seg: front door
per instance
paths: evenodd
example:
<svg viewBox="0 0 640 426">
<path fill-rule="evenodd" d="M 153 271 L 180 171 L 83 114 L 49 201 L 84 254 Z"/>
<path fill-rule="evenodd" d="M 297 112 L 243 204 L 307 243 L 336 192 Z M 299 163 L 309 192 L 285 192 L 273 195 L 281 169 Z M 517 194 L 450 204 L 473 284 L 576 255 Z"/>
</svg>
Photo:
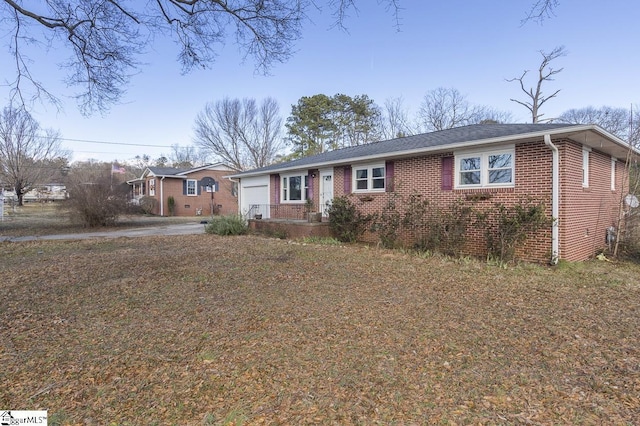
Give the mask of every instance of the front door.
<svg viewBox="0 0 640 426">
<path fill-rule="evenodd" d="M 333 197 L 333 169 L 328 169 L 326 170 L 320 170 L 320 190 L 319 199 L 321 212 L 323 217 L 328 217 L 328 210 L 331 205 Z"/>
</svg>

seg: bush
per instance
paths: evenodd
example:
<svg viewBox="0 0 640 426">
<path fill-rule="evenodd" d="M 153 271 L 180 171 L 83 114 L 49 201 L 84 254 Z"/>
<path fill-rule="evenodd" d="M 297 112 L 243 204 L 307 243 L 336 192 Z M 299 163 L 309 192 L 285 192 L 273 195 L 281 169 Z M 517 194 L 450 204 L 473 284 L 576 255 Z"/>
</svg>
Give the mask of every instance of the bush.
<svg viewBox="0 0 640 426">
<path fill-rule="evenodd" d="M 404 204 L 401 196 L 394 192 L 387 202 L 380 213 L 374 216 L 371 231 L 377 234 L 381 245 L 385 248 L 394 248 L 396 247 L 400 229 L 402 224 L 403 218 L 398 206 Z"/>
<path fill-rule="evenodd" d="M 373 219 L 373 215 L 366 215 L 359 211 L 349 198 L 345 196 L 334 198 L 328 211 L 329 217 L 329 224 L 330 228 L 340 242 L 356 242 L 360 236 L 362 236 L 366 230 L 368 225 Z"/>
<path fill-rule="evenodd" d="M 173 196 L 169 196 L 167 202 L 167 204 L 170 216 L 174 216 L 175 214 L 175 210 L 176 204 L 175 200 Z"/>
<path fill-rule="evenodd" d="M 157 201 L 155 198 L 148 196 L 143 196 L 139 201 L 139 203 L 140 207 L 145 214 L 152 214 L 157 205 Z"/>
<path fill-rule="evenodd" d="M 69 197 L 66 204 L 72 221 L 82 224 L 87 227 L 107 226 L 114 225 L 119 215 L 124 214 L 127 210 L 127 205 L 128 185 L 112 185 L 109 177 L 104 177 L 95 179 L 89 182 L 77 180 L 71 182 L 68 189 Z"/>
<path fill-rule="evenodd" d="M 461 201 L 456 201 L 448 206 L 442 207 L 433 204 L 419 194 L 413 194 L 406 200 L 395 192 L 380 213 L 376 216 L 371 230 L 377 234 L 382 246 L 386 248 L 393 248 L 397 246 L 397 241 L 403 233 L 408 240 L 407 242 L 417 250 L 424 252 L 439 252 L 449 255 L 458 255 L 465 241 L 465 237 L 471 209 Z"/>
<path fill-rule="evenodd" d="M 547 217 L 545 213 L 545 204 L 530 198 L 523 198 L 510 207 L 497 202 L 492 208 L 478 215 L 478 222 L 485 227 L 489 256 L 501 262 L 507 262 L 514 259 L 516 248 L 526 240 L 528 236 L 547 226 L 552 225 L 552 219 Z"/>
<path fill-rule="evenodd" d="M 455 256 L 460 254 L 466 240 L 467 228 L 472 209 L 459 200 L 443 207 L 431 204 L 428 200 L 422 200 L 419 195 L 411 196 L 405 217 L 405 225 L 414 225 L 414 248 L 419 251 L 435 251 L 443 254 Z"/>
<path fill-rule="evenodd" d="M 248 231 L 248 227 L 244 218 L 240 215 L 229 215 L 225 216 L 217 216 L 212 218 L 209 224 L 205 225 L 205 233 L 227 236 L 232 235 L 245 235 Z"/>
<path fill-rule="evenodd" d="M 640 262 L 640 215 L 636 209 L 632 209 L 626 216 L 626 219 L 622 235 L 619 236 L 620 240 L 618 254 L 625 258 L 626 258 L 635 262 Z"/>
</svg>

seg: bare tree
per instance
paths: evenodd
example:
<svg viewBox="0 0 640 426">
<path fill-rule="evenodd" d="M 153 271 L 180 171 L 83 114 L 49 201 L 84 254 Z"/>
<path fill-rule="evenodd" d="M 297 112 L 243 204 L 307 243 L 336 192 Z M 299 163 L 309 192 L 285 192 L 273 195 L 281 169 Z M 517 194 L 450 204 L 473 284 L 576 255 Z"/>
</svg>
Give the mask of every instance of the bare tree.
<svg viewBox="0 0 640 426">
<path fill-rule="evenodd" d="M 418 114 L 418 123 L 422 131 L 438 131 L 468 125 L 492 121 L 498 122 L 511 121 L 510 113 L 501 112 L 491 107 L 471 104 L 456 88 L 440 88 L 427 92 L 424 98 Z"/>
<path fill-rule="evenodd" d="M 36 185 L 41 184 L 60 173 L 60 168 L 66 165 L 69 153 L 60 147 L 59 133 L 51 129 L 41 129 L 39 123 L 29 114 L 23 110 L 9 106 L 4 108 L 0 117 L 0 179 L 13 188 L 18 198 L 18 204 L 23 206 L 23 196 Z"/>
<path fill-rule="evenodd" d="M 557 121 L 565 123 L 576 124 L 596 124 L 611 133 L 626 141 L 630 141 L 635 146 L 640 146 L 640 135 L 637 124 L 640 117 L 640 113 L 637 108 L 618 108 L 605 106 L 598 108 L 590 106 L 579 109 L 571 109 L 562 113 L 558 118 Z"/>
<path fill-rule="evenodd" d="M 457 89 L 440 87 L 426 93 L 424 97 L 418 113 L 418 120 L 423 130 L 428 132 L 442 130 L 460 126 L 467 124 L 472 114 L 471 106 L 464 96 Z"/>
<path fill-rule="evenodd" d="M 385 139 L 390 139 L 407 136 L 414 134 L 413 126 L 408 117 L 408 111 L 403 104 L 404 101 L 402 97 L 397 97 L 395 98 L 389 98 L 385 100 L 381 127 L 383 135 Z"/>
<path fill-rule="evenodd" d="M 526 15 L 525 19 L 523 19 L 523 23 L 525 23 L 532 20 L 532 21 L 543 22 L 546 18 L 550 18 L 554 14 L 554 10 L 559 6 L 559 0 L 537 0 L 532 4 L 531 8 Z"/>
<path fill-rule="evenodd" d="M 473 108 L 475 108 L 475 112 L 469 124 L 479 124 L 502 123 L 506 123 L 513 122 L 513 117 L 511 112 L 506 111 L 502 111 L 489 106 L 478 105 Z"/>
<path fill-rule="evenodd" d="M 613 134 L 624 139 L 628 137 L 630 117 L 630 111 L 624 108 L 616 108 L 604 106 L 605 107 L 597 108 L 591 106 L 579 109 L 571 109 L 562 113 L 556 121 L 572 124 L 596 124 Z"/>
<path fill-rule="evenodd" d="M 280 137 L 282 129 L 282 120 L 277 102 L 271 98 L 264 99 L 259 107 L 254 99 L 246 99 L 242 100 L 225 98 L 223 100 L 207 104 L 204 109 L 196 118 L 194 129 L 195 134 L 194 141 L 200 148 L 239 170 L 262 167 L 272 163 L 282 147 L 282 141 Z"/>
<path fill-rule="evenodd" d="M 152 160 L 150 154 L 144 154 L 140 155 L 136 155 L 129 163 L 135 170 L 135 175 L 139 175 L 148 167 L 152 166 Z"/>
<path fill-rule="evenodd" d="M 321 2 L 304 0 L 151 0 L 147 2 L 132 2 L 121 0 L 49 0 L 37 3 L 14 0 L 3 0 L 0 5 L 3 27 L 10 35 L 9 50 L 13 57 L 13 80 L 6 82 L 12 89 L 12 99 L 24 103 L 43 96 L 55 101 L 57 96 L 52 94 L 31 71 L 31 61 L 27 54 L 29 46 L 69 52 L 69 58 L 61 67 L 65 69 L 68 84 L 80 88 L 76 96 L 81 110 L 87 114 L 96 111 L 104 111 L 121 98 L 130 79 L 140 66 L 139 56 L 151 46 L 155 39 L 172 38 L 179 50 L 177 57 L 185 73 L 195 68 L 206 68 L 214 63 L 218 50 L 231 37 L 245 57 L 253 57 L 257 72 L 267 73 L 274 63 L 287 61 L 293 53 L 309 8 L 321 9 Z M 350 10 L 355 10 L 355 0 L 327 0 L 328 8 L 334 13 L 339 27 Z M 395 0 L 385 0 L 396 17 L 399 9 Z"/>
<path fill-rule="evenodd" d="M 540 50 L 543 59 L 538 69 L 538 78 L 535 87 L 526 88 L 524 79 L 529 70 L 525 70 L 520 77 L 516 77 L 511 79 L 507 79 L 508 82 L 519 82 L 520 87 L 529 99 L 525 101 L 513 99 L 509 99 L 523 106 L 529 110 L 532 115 L 532 122 L 537 123 L 541 121 L 541 117 L 545 114 L 540 113 L 540 109 L 544 103 L 557 96 L 561 89 L 554 91 L 551 95 L 545 96 L 542 91 L 542 87 L 545 82 L 553 81 L 555 75 L 563 71 L 563 68 L 557 69 L 550 68 L 550 63 L 554 60 L 568 54 L 563 45 L 555 48 L 549 53 Z"/>
<path fill-rule="evenodd" d="M 171 146 L 171 151 L 167 158 L 172 167 L 179 168 L 190 168 L 203 165 L 206 161 L 206 155 L 194 145 L 182 146 L 175 144 Z"/>
</svg>

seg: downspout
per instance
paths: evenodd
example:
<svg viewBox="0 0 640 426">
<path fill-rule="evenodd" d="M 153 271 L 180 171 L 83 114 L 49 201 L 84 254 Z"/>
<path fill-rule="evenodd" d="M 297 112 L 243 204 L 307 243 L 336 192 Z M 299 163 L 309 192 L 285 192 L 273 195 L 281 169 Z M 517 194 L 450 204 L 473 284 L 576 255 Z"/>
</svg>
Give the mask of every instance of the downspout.
<svg viewBox="0 0 640 426">
<path fill-rule="evenodd" d="M 163 182 L 165 178 L 165 176 L 162 176 L 160 180 L 160 216 L 163 217 L 164 215 L 164 204 L 163 202 L 164 198 L 163 193 Z"/>
<path fill-rule="evenodd" d="M 557 147 L 552 142 L 549 134 L 544 134 L 544 143 L 552 150 L 552 231 L 552 246 L 550 263 L 553 265 L 557 264 L 559 259 L 559 178 L 559 152 Z"/>
</svg>

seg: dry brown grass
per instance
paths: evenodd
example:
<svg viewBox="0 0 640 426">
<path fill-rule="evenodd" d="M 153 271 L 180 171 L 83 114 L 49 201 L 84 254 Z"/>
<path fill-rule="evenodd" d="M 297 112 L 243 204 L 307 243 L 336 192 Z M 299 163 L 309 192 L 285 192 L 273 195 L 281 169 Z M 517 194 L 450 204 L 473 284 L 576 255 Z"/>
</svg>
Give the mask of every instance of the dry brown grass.
<svg viewBox="0 0 640 426">
<path fill-rule="evenodd" d="M 302 244 L 260 237 L 191 236 L 58 242 L 0 243 L 0 384 L 0 408 L 49 410 L 50 424 L 134 425 L 311 424 L 636 424 L 640 421 L 640 267 L 631 264 L 593 263 L 566 265 L 555 269 L 526 265 L 505 269 L 466 259 L 426 258 L 363 247 Z"/>
</svg>

